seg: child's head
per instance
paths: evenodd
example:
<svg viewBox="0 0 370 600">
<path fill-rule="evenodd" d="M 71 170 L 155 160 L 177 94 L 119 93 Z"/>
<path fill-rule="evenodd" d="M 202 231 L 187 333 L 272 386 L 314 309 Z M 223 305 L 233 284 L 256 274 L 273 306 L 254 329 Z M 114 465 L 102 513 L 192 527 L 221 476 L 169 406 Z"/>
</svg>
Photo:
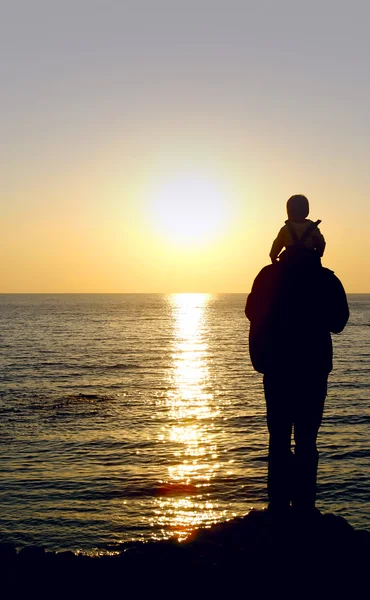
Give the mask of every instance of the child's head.
<svg viewBox="0 0 370 600">
<path fill-rule="evenodd" d="M 303 195 L 292 195 L 287 202 L 287 210 L 288 218 L 294 220 L 304 220 L 308 216 L 309 212 L 309 203 L 307 198 Z"/>
</svg>

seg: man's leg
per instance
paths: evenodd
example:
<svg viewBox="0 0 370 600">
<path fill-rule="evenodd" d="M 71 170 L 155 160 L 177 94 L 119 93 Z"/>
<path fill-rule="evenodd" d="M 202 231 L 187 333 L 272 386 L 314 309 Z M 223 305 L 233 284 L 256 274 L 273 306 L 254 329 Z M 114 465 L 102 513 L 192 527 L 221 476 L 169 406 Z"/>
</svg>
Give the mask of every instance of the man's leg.
<svg viewBox="0 0 370 600">
<path fill-rule="evenodd" d="M 275 374 L 264 374 L 264 387 L 267 410 L 267 422 L 269 433 L 268 481 L 268 495 L 271 506 L 282 508 L 288 507 L 291 499 L 291 489 L 292 467 L 293 456 L 291 450 L 291 441 L 293 418 L 291 402 L 289 392 L 281 377 Z"/>
<path fill-rule="evenodd" d="M 317 435 L 321 424 L 325 399 L 327 392 L 327 375 L 310 377 L 306 381 L 301 381 L 300 390 L 297 394 L 294 413 L 294 430 L 295 450 L 293 504 L 297 510 L 302 511 L 312 510 L 315 506 L 316 494 L 316 485 L 318 461 L 318 454 L 316 445 Z"/>
</svg>

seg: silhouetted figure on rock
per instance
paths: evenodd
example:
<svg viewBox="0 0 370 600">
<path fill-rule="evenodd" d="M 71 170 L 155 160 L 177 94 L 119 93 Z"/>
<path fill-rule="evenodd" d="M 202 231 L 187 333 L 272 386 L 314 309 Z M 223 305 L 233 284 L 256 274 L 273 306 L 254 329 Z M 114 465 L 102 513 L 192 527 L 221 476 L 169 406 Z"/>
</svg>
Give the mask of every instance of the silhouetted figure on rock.
<svg viewBox="0 0 370 600">
<path fill-rule="evenodd" d="M 245 313 L 250 322 L 249 346 L 252 363 L 255 369 L 264 375 L 263 382 L 267 408 L 267 422 L 269 433 L 268 494 L 271 509 L 286 510 L 291 502 L 296 512 L 303 515 L 315 514 L 316 482 L 318 459 L 316 440 L 322 418 L 327 388 L 328 375 L 332 368 L 332 348 L 331 333 L 340 333 L 346 325 L 349 315 L 347 300 L 342 284 L 332 271 L 321 266 L 321 260 L 300 260 L 296 256 L 264 267 L 256 277 L 246 303 Z M 292 431 L 294 431 L 294 455 L 291 450 Z"/>
</svg>

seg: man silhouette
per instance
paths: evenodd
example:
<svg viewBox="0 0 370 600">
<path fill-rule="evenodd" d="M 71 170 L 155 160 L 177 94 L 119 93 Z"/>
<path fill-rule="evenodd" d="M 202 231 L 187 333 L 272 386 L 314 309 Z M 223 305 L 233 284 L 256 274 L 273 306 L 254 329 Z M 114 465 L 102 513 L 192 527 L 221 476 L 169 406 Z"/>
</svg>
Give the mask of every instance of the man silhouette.
<svg viewBox="0 0 370 600">
<path fill-rule="evenodd" d="M 332 369 L 332 350 L 331 333 L 341 333 L 347 322 L 349 313 L 346 295 L 341 283 L 332 271 L 317 265 L 303 266 L 280 262 L 263 268 L 257 276 L 246 302 L 245 313 L 250 322 L 249 345 L 251 360 L 255 369 L 264 375 L 263 381 L 267 410 L 267 422 L 269 433 L 268 492 L 270 509 L 280 512 L 288 509 L 291 501 L 296 513 L 306 516 L 315 514 L 316 482 L 318 459 L 316 440 L 322 417 L 327 389 L 328 374 Z M 294 431 L 294 455 L 291 451 L 292 431 Z"/>
</svg>

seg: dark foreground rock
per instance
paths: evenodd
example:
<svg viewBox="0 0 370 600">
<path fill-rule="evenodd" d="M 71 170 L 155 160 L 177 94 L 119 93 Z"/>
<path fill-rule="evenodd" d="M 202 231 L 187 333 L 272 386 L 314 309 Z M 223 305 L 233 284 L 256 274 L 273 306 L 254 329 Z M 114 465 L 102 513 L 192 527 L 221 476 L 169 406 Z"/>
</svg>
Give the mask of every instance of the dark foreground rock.
<svg viewBox="0 0 370 600">
<path fill-rule="evenodd" d="M 179 543 L 174 540 L 156 542 L 123 544 L 116 555 L 95 557 L 75 555 L 71 552 L 53 553 L 37 547 L 25 548 L 18 552 L 9 544 L 0 545 L 0 561 L 3 582 L 5 577 L 12 578 L 12 596 L 33 590 L 39 593 L 43 589 L 51 597 L 57 592 L 84 597 L 112 593 L 117 597 L 165 596 L 209 594 L 219 596 L 226 588 L 232 597 L 252 597 L 257 590 L 260 597 L 269 596 L 285 591 L 299 598 L 312 597 L 330 597 L 334 594 L 349 593 L 352 598 L 365 597 L 369 591 L 368 576 L 370 561 L 370 532 L 354 530 L 346 520 L 333 514 L 315 515 L 310 518 L 299 518 L 290 513 L 283 515 L 272 514 L 267 511 L 251 511 L 247 516 L 198 531 L 186 542 Z"/>
</svg>

